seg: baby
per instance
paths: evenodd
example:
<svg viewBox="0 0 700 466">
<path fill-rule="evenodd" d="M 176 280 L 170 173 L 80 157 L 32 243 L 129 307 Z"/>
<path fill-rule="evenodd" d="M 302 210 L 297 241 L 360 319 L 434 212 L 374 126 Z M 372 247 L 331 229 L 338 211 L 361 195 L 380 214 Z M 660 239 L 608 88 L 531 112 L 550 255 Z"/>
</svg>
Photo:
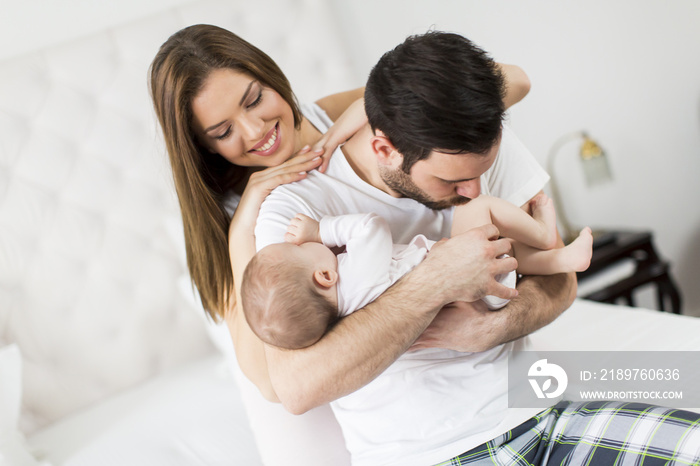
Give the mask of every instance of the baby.
<svg viewBox="0 0 700 466">
<path fill-rule="evenodd" d="M 242 305 L 250 327 L 264 342 L 281 348 L 296 349 L 313 345 L 339 319 L 374 300 L 401 277 L 424 259 L 434 242 L 421 235 L 416 236 L 406 245 L 394 245 L 388 223 L 375 213 L 325 217 L 319 222 L 300 213 L 292 219 L 283 243 L 269 245 L 258 252 L 247 266 L 242 283 Z M 576 240 L 564 248 L 554 249 L 557 239 L 555 213 L 551 199 L 540 194 L 531 202 L 532 216 L 516 206 L 498 198 L 482 196 L 454 209 L 452 235 L 489 223 L 495 223 L 503 237 L 511 239 L 520 274 L 541 275 L 582 271 L 589 267 L 592 251 L 592 236 L 589 228 L 583 229 Z M 491 309 L 502 307 L 507 301 L 498 302 L 498 298 L 491 301 L 484 299 Z M 337 255 L 330 249 L 345 246 L 345 251 Z M 510 274 L 512 281 L 509 286 L 515 287 L 515 274 Z"/>
</svg>

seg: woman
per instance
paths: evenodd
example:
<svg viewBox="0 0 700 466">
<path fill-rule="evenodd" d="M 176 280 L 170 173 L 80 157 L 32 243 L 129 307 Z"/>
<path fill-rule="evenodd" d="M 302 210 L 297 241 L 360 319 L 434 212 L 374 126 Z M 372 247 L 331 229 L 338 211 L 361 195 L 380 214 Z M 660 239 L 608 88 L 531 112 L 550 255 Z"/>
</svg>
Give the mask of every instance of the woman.
<svg viewBox="0 0 700 466">
<path fill-rule="evenodd" d="M 277 400 L 268 376 L 263 345 L 252 332 L 236 303 L 243 270 L 255 252 L 253 230 L 260 205 L 268 193 L 278 185 L 303 179 L 310 169 L 324 170 L 334 149 L 351 135 L 366 121 L 361 100 L 363 88 L 326 97 L 309 106 L 300 108 L 283 73 L 267 55 L 230 32 L 214 26 L 196 25 L 177 32 L 164 43 L 151 65 L 150 75 L 151 95 L 164 134 L 183 219 L 189 272 L 207 313 L 216 320 L 225 319 L 232 337 L 238 361 L 243 372 L 268 400 Z M 508 107 L 521 99 L 530 88 L 527 78 L 518 67 L 502 65 L 509 86 L 505 100 Z M 227 209 L 232 200 L 240 198 L 233 218 Z M 318 128 L 329 126 L 328 119 L 336 124 L 324 135 Z"/>
</svg>

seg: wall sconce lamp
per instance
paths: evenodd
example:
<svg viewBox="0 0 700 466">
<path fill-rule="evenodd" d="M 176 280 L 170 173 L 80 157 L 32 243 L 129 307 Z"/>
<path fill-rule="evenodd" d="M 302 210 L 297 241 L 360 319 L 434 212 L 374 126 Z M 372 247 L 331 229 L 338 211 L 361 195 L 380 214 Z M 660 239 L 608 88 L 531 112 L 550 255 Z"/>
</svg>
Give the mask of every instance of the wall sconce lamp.
<svg viewBox="0 0 700 466">
<path fill-rule="evenodd" d="M 551 188 L 552 196 L 555 206 L 563 240 L 567 244 L 573 240 L 578 234 L 569 222 L 562 204 L 554 165 L 561 148 L 570 141 L 583 140 L 578 153 L 581 162 L 587 187 L 591 187 L 611 181 L 612 176 L 605 153 L 599 144 L 589 137 L 586 132 L 581 131 L 568 134 L 562 137 L 555 142 L 549 154 L 547 168 L 551 178 Z"/>
</svg>

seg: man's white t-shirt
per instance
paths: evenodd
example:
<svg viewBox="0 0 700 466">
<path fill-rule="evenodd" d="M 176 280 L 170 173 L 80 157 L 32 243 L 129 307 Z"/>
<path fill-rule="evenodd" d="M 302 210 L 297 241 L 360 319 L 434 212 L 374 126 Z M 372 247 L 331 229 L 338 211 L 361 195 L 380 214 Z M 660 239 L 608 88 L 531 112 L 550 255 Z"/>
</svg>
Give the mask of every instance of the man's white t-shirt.
<svg viewBox="0 0 700 466">
<path fill-rule="evenodd" d="M 526 341 L 520 340 L 480 353 L 463 353 L 442 349 L 428 349 L 406 353 L 377 378 L 359 390 L 331 404 L 341 426 L 354 465 L 423 465 L 437 463 L 458 455 L 507 431 L 535 415 L 540 409 L 507 409 L 507 355 Z M 261 208 L 255 232 L 257 250 L 269 244 L 282 242 L 289 222 L 299 212 L 319 221 L 326 216 L 373 212 L 388 221 L 395 243 L 408 243 L 415 235 L 422 234 L 432 241 L 450 236 L 453 209 L 434 211 L 411 199 L 393 197 L 358 178 L 340 149 L 333 154 L 325 175 L 313 170 L 303 181 L 277 187 L 267 198 Z M 516 205 L 524 204 L 544 187 L 549 177 L 508 127 L 504 125 L 500 149 L 493 166 L 482 176 L 482 193 L 502 198 Z M 304 115 L 323 133 L 332 123 L 317 105 L 303 107 Z M 342 358 L 343 354 L 327 356 Z"/>
</svg>

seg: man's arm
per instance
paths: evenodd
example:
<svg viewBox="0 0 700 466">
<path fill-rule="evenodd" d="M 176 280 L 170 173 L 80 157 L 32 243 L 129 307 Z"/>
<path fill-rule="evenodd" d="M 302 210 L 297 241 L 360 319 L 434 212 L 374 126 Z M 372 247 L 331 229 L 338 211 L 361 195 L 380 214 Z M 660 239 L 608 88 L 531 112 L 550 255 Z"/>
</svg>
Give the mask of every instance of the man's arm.
<svg viewBox="0 0 700 466">
<path fill-rule="evenodd" d="M 518 284 L 518 296 L 502 309 L 495 311 L 488 310 L 483 302 L 479 301 L 471 303 L 466 302 L 454 303 L 441 311 L 411 349 L 438 347 L 467 352 L 480 352 L 527 335 L 549 324 L 571 305 L 576 293 L 576 283 L 575 274 L 560 274 L 549 276 L 527 276 L 522 278 Z"/>
<path fill-rule="evenodd" d="M 496 259 L 510 248 L 508 240 L 497 239 L 498 231 L 494 225 L 486 225 L 449 240 L 436 244 L 425 260 L 372 303 L 343 319 L 318 342 L 309 348 L 289 351 L 266 347 L 270 376 L 277 395 L 287 410 L 299 414 L 355 391 L 370 382 L 405 352 L 430 323 L 441 308 L 448 302 L 466 300 L 472 301 L 488 294 L 509 298 L 515 297 L 515 292 L 494 280 L 495 275 L 515 269 L 517 263 L 514 258 Z M 453 261 L 458 251 L 467 260 Z"/>
</svg>

